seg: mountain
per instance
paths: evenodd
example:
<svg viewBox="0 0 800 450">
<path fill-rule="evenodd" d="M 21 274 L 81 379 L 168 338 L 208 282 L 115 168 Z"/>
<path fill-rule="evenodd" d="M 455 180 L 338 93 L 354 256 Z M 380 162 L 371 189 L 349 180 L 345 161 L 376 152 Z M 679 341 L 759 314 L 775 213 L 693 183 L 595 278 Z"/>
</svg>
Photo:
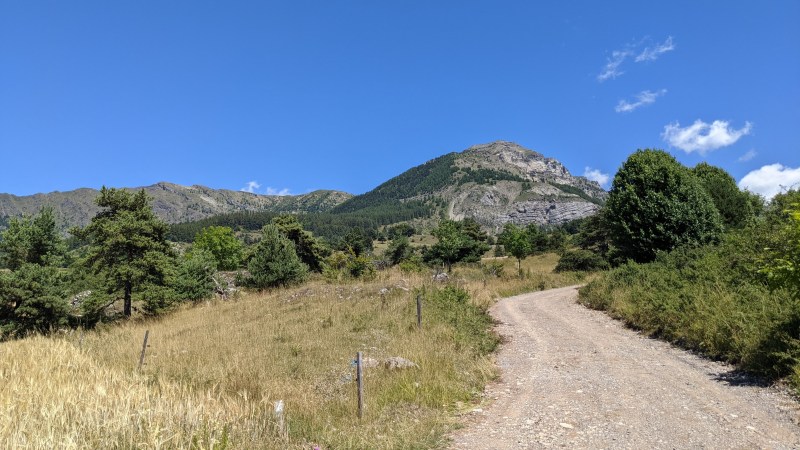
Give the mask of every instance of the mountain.
<svg viewBox="0 0 800 450">
<path fill-rule="evenodd" d="M 475 146 L 460 152 L 449 153 L 412 168 L 362 195 L 354 196 L 343 192 L 322 190 L 295 196 L 267 196 L 238 191 L 212 189 L 202 186 L 184 186 L 163 182 L 142 188 L 153 198 L 153 208 L 157 215 L 168 223 L 194 222 L 214 216 L 245 212 L 288 213 L 330 213 L 325 220 L 340 228 L 345 227 L 339 223 L 369 223 L 375 227 L 396 222 L 434 217 L 442 215 L 455 219 L 472 218 L 488 228 L 499 228 L 505 223 L 554 225 L 594 214 L 605 201 L 608 195 L 599 184 L 579 176 L 573 176 L 559 161 L 510 142 L 499 141 Z M 24 196 L 0 194 L 0 227 L 8 217 L 35 213 L 44 205 L 53 205 L 64 226 L 85 225 L 100 209 L 93 203 L 99 191 L 85 188 L 72 191 Z"/>
<path fill-rule="evenodd" d="M 224 213 L 247 211 L 266 211 L 284 213 L 326 212 L 350 198 L 352 194 L 328 190 L 320 190 L 301 195 L 288 196 L 262 195 L 240 191 L 213 189 L 203 186 L 185 186 L 164 182 L 140 188 L 125 188 L 134 191 L 142 189 L 152 198 L 153 209 L 157 216 L 169 223 L 193 221 Z M 100 191 L 93 189 L 84 188 L 66 192 L 56 192 L 26 196 L 17 196 L 9 194 L 0 194 L 0 225 L 10 217 L 36 214 L 42 206 L 49 205 L 53 207 L 64 227 L 86 225 L 99 210 L 94 201 Z"/>
<path fill-rule="evenodd" d="M 599 184 L 580 176 L 574 176 L 557 160 L 510 142 L 499 141 L 475 146 L 458 153 L 449 153 L 413 168 L 391 179 L 369 192 L 352 198 L 334 208 L 332 212 L 355 212 L 391 208 L 399 210 L 424 204 L 433 209 L 437 208 L 448 217 L 454 219 L 473 218 L 486 227 L 496 228 L 507 222 L 525 225 L 531 223 L 546 225 L 560 224 L 594 214 L 607 199 L 608 194 Z"/>
</svg>

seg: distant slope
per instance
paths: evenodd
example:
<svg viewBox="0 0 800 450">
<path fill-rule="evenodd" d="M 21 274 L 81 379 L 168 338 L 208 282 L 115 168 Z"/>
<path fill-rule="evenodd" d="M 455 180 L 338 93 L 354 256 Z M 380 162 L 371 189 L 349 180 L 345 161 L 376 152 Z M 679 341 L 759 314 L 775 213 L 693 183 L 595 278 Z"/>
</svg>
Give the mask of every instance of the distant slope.
<svg viewBox="0 0 800 450">
<path fill-rule="evenodd" d="M 574 176 L 557 160 L 506 141 L 499 141 L 488 144 L 474 146 L 460 153 L 449 153 L 413 168 L 391 179 L 369 192 L 352 198 L 333 209 L 332 213 L 353 213 L 393 209 L 398 211 L 423 205 L 431 210 L 431 214 L 442 212 L 454 219 L 473 218 L 488 227 L 498 227 L 507 222 L 523 224 L 534 223 L 542 225 L 563 223 L 594 214 L 605 201 L 607 194 L 600 185 L 583 177 Z"/>
<path fill-rule="evenodd" d="M 276 196 L 262 195 L 245 192 L 210 188 L 202 186 L 185 186 L 164 182 L 140 188 L 127 188 L 131 190 L 144 189 L 153 200 L 152 204 L 156 215 L 169 223 L 194 221 L 220 214 L 247 211 L 266 211 L 280 213 L 295 213 L 326 212 L 353 196 L 344 192 L 325 190 L 319 190 L 307 194 L 291 196 Z M 56 211 L 63 227 L 86 225 L 100 209 L 93 203 L 100 191 L 93 189 L 83 188 L 72 191 L 26 196 L 17 196 L 9 194 L 0 194 L 0 225 L 10 217 L 35 214 L 42 206 L 51 205 Z"/>
</svg>

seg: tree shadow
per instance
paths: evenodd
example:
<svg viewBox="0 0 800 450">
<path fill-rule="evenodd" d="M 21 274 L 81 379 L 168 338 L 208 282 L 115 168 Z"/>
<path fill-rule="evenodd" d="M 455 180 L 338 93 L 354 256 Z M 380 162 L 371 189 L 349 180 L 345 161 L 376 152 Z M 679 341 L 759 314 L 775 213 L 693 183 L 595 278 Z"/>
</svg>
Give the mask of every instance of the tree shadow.
<svg viewBox="0 0 800 450">
<path fill-rule="evenodd" d="M 712 374 L 712 379 L 718 382 L 724 383 L 730 386 L 739 387 L 769 387 L 771 384 L 766 378 L 742 371 L 743 370 L 730 370 L 730 371 L 714 374 Z"/>
</svg>

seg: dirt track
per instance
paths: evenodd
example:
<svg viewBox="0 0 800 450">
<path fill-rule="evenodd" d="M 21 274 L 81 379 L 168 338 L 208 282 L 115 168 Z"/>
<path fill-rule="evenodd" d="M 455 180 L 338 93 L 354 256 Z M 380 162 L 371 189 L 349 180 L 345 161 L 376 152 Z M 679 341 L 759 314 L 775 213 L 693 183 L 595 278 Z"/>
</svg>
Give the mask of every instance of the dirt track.
<svg viewBox="0 0 800 450">
<path fill-rule="evenodd" d="M 773 388 L 763 387 L 735 374 L 729 366 L 703 359 L 662 342 L 646 338 L 624 327 L 601 312 L 589 310 L 576 303 L 577 288 L 571 287 L 517 296 L 501 300 L 492 309 L 492 315 L 501 322 L 497 329 L 507 340 L 497 355 L 502 379 L 486 388 L 487 405 L 469 413 L 468 426 L 454 433 L 452 447 L 459 449 L 511 449 L 553 447 L 580 448 L 682 449 L 689 448 L 766 448 L 787 449 L 800 448 L 800 406 L 787 395 Z"/>
</svg>

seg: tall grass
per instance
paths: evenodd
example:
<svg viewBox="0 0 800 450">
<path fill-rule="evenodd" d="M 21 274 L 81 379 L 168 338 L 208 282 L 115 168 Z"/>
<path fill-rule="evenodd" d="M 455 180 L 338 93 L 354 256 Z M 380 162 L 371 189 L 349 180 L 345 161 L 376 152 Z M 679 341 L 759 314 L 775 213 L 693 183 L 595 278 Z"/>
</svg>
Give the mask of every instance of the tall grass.
<svg viewBox="0 0 800 450">
<path fill-rule="evenodd" d="M 486 382 L 496 375 L 490 353 L 497 344 L 486 309 L 498 296 L 524 289 L 570 284 L 578 278 L 571 274 L 550 275 L 556 257 L 541 257 L 528 259 L 523 267 L 531 276 L 518 278 L 514 261 L 505 261 L 505 276 L 488 278 L 478 267 L 458 267 L 447 285 L 433 284 L 428 273 L 409 274 L 394 270 L 379 272 L 375 280 L 331 284 L 319 278 L 299 287 L 243 295 L 235 301 L 216 301 L 182 309 L 160 319 L 142 319 L 89 331 L 34 337 L 0 344 L 0 442 L 7 447 L 42 448 L 306 448 L 429 448 L 443 445 L 445 432 L 455 426 L 455 411 L 462 405 L 477 401 Z M 416 362 L 416 368 L 393 370 L 380 366 L 365 369 L 366 410 L 363 419 L 356 418 L 356 394 L 352 361 L 357 351 L 379 362 L 395 355 Z M 276 400 L 285 401 L 286 427 L 280 430 L 272 409 Z M 145 329 L 151 332 L 144 369 L 136 370 Z M 416 329 L 415 294 L 423 294 L 423 329 Z"/>
</svg>

